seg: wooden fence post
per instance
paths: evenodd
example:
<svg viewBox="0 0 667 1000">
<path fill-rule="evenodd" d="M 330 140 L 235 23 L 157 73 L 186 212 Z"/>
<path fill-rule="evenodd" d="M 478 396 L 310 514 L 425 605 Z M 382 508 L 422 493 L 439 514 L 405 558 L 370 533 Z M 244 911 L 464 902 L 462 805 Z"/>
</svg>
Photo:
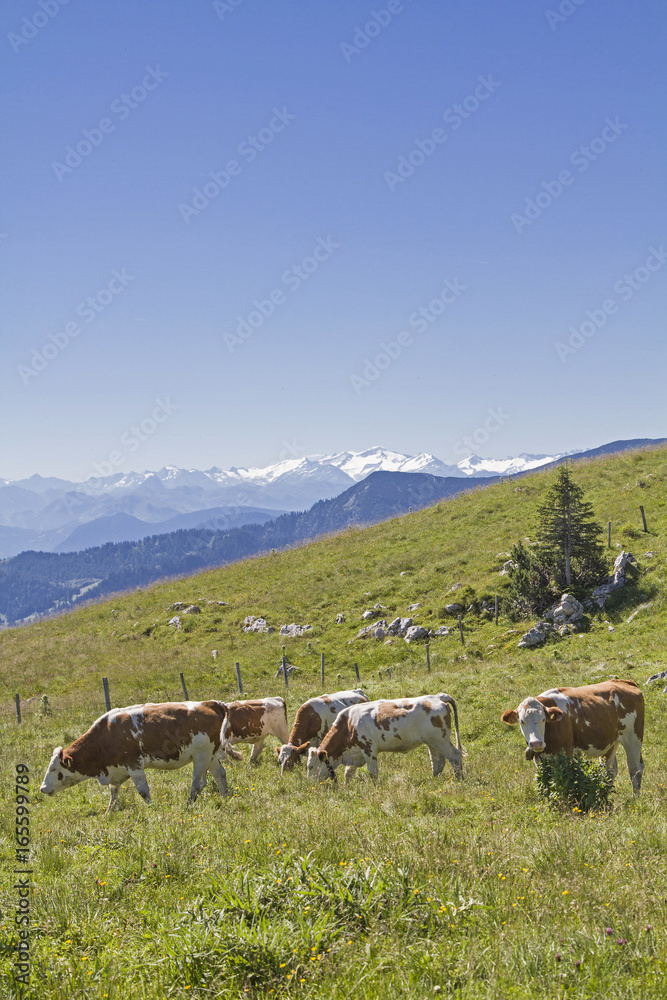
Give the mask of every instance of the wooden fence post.
<svg viewBox="0 0 667 1000">
<path fill-rule="evenodd" d="M 320 669 L 321 675 L 321 684 L 324 688 L 325 676 L 325 669 L 324 665 L 325 661 L 324 653 L 321 653 L 321 671 Z"/>
<path fill-rule="evenodd" d="M 648 532 L 647 524 L 644 509 L 644 507 L 640 505 L 639 508 L 641 515 L 643 524 L 643 528 L 644 532 Z"/>
<path fill-rule="evenodd" d="M 186 684 L 183 673 L 181 671 L 180 675 L 180 679 L 184 696 L 186 701 L 189 701 L 189 698 L 187 689 Z"/>
<path fill-rule="evenodd" d="M 104 692 L 105 704 L 105 709 L 107 713 L 111 710 L 111 706 L 109 689 L 109 685 L 108 678 L 104 677 L 103 676 L 102 680 Z"/>
<path fill-rule="evenodd" d="M 243 690 L 241 676 L 240 663 L 236 662 L 235 664 L 239 693 L 243 693 Z"/>
<path fill-rule="evenodd" d="M 15 703 L 17 720 L 17 724 L 21 724 L 21 716 L 20 699 L 20 695 L 17 693 L 15 696 Z"/>
<path fill-rule="evenodd" d="M 388 666 L 387 671 L 387 675 L 391 680 L 391 670 Z"/>
<path fill-rule="evenodd" d="M 359 681 L 360 680 L 360 676 L 357 662 L 355 662 L 354 665 L 354 669 L 357 681 Z"/>
<path fill-rule="evenodd" d="M 459 629 L 460 634 L 461 642 L 464 646 L 465 643 L 464 640 L 463 627 L 461 617 L 459 614 L 457 617 Z"/>
<path fill-rule="evenodd" d="M 427 640 L 425 645 L 426 647 L 426 662 L 427 672 L 429 673 L 431 672 L 430 659 L 430 650 L 429 641 Z"/>
<path fill-rule="evenodd" d="M 288 683 L 287 662 L 285 656 L 283 652 L 282 661 L 282 669 L 285 686 L 286 690 L 288 687 Z"/>
<path fill-rule="evenodd" d="M 610 520 L 608 523 L 608 547 L 611 547 L 611 531 L 612 523 Z"/>
<path fill-rule="evenodd" d="M 494 602 L 494 617 L 495 625 L 499 624 L 498 623 L 499 606 L 499 602 L 498 595 L 495 595 Z"/>
</svg>

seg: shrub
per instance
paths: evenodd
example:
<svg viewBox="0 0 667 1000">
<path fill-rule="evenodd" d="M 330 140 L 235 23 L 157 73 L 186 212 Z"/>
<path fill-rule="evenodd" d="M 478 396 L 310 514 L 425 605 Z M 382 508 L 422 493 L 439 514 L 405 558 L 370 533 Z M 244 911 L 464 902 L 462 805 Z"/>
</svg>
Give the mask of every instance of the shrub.
<svg viewBox="0 0 667 1000">
<path fill-rule="evenodd" d="M 603 763 L 596 760 L 589 760 L 578 750 L 572 757 L 561 751 L 556 755 L 547 755 L 540 758 L 537 764 L 536 780 L 540 795 L 555 807 L 574 809 L 584 812 L 609 808 L 610 804 L 609 799 L 613 785 L 613 778 Z"/>
</svg>

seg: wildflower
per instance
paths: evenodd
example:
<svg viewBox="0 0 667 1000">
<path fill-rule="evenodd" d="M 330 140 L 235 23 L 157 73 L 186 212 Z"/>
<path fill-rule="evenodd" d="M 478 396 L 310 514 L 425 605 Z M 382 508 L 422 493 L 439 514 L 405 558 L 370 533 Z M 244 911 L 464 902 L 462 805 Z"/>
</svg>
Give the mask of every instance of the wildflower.
<svg viewBox="0 0 667 1000">
<path fill-rule="evenodd" d="M 605 931 L 606 936 L 608 937 L 612 936 L 613 932 L 612 928 L 611 927 L 607 927 Z"/>
<path fill-rule="evenodd" d="M 628 942 L 628 940 L 624 938 L 618 938 L 617 940 L 617 944 L 620 945 L 626 945 Z"/>
</svg>

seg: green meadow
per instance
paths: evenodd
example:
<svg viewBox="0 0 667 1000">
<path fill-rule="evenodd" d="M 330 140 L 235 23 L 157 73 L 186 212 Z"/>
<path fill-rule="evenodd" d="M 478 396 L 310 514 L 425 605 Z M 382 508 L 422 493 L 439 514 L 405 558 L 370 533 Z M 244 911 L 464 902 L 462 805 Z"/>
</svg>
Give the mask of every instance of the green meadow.
<svg viewBox="0 0 667 1000">
<path fill-rule="evenodd" d="M 667 448 L 656 448 L 576 464 L 572 470 L 605 530 L 613 522 L 609 566 L 622 548 L 636 555 L 640 572 L 600 610 L 587 613 L 580 633 L 525 651 L 516 644 L 532 622 L 512 622 L 504 598 L 507 577 L 498 575 L 513 543 L 535 537 L 535 509 L 556 476 L 548 471 L 494 485 L 367 529 L 353 529 L 317 542 L 123 595 L 32 626 L 0 632 L 0 831 L 3 871 L 0 899 L 0 996 L 40 998 L 306 998 L 332 1000 L 386 998 L 664 998 L 667 992 L 667 699 L 661 682 L 646 688 L 645 770 L 640 798 L 633 798 L 622 749 L 610 811 L 588 815 L 550 809 L 540 800 L 520 732 L 499 722 L 501 711 L 546 688 L 627 676 L 642 685 L 650 674 L 667 668 Z M 240 663 L 245 697 L 285 694 L 290 725 L 299 703 L 320 692 L 320 656 L 324 654 L 325 691 L 356 686 L 355 661 L 369 699 L 447 692 L 457 700 L 466 780 L 455 783 L 450 765 L 433 780 L 426 748 L 404 755 L 381 754 L 376 786 L 362 769 L 350 784 L 310 784 L 303 768 L 282 778 L 268 743 L 259 764 L 228 763 L 229 797 L 222 801 L 211 779 L 194 807 L 187 804 L 192 769 L 165 774 L 147 771 L 154 803 L 147 808 L 130 783 L 122 786 L 119 810 L 105 818 L 108 791 L 89 781 L 49 799 L 38 789 L 55 745 L 67 746 L 104 711 L 101 677 L 109 677 L 112 705 L 181 699 L 180 671 L 192 699 L 238 697 L 235 663 Z M 31 973 L 28 987 L 15 981 L 15 773 L 19 763 L 30 771 Z M 423 644 L 356 639 L 363 612 L 378 603 L 378 617 L 410 616 L 430 629 L 449 624 L 450 635 L 430 641 L 430 674 Z M 246 615 L 262 616 L 276 629 L 271 635 L 242 632 Z M 169 624 L 176 601 L 198 604 L 202 614 L 181 616 L 181 629 Z M 277 629 L 292 622 L 313 626 L 303 639 L 282 639 Z M 287 660 L 300 668 L 286 686 L 275 676 L 284 647 Z M 464 600 L 463 639 L 445 605 Z M 498 593 L 502 605 L 498 623 L 481 607 Z M 19 692 L 24 721 L 17 726 L 13 696 Z M 47 694 L 51 713 L 40 712 L 41 695 Z M 643 531 L 639 505 L 645 508 L 649 532 Z"/>
</svg>

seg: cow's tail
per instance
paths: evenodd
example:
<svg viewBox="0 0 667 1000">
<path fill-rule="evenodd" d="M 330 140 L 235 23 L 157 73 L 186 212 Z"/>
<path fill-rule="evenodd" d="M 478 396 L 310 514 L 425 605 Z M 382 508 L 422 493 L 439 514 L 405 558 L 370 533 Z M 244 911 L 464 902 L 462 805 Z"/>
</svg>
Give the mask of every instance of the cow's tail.
<svg viewBox="0 0 667 1000">
<path fill-rule="evenodd" d="M 448 694 L 444 693 L 440 693 L 438 696 L 445 702 L 451 705 L 453 711 L 456 742 L 457 749 L 465 756 L 467 756 L 467 752 L 463 747 L 460 740 L 457 707 L 454 698 Z"/>
<path fill-rule="evenodd" d="M 233 749 L 227 738 L 227 734 L 229 727 L 229 712 L 226 704 L 218 701 L 218 706 L 223 710 L 224 716 L 220 732 L 220 738 L 221 744 L 219 749 L 219 753 L 225 760 L 243 760 L 243 755 L 238 751 Z"/>
</svg>

